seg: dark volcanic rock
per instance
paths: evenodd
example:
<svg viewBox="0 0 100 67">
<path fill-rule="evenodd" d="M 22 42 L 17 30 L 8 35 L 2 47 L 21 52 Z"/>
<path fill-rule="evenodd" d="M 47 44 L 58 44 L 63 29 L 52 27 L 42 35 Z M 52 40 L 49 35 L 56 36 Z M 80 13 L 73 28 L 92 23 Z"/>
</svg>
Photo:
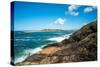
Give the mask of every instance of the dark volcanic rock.
<svg viewBox="0 0 100 67">
<path fill-rule="evenodd" d="M 71 43 L 69 42 L 73 43 L 71 42 L 77 42 L 83 39 L 88 36 L 88 35 L 92 33 L 96 33 L 97 31 L 97 21 L 98 20 L 94 21 L 93 22 L 88 24 L 84 26 L 79 30 L 72 34 L 70 38 L 67 40 L 67 39 L 62 42 L 64 43 Z"/>
<path fill-rule="evenodd" d="M 59 43 L 55 43 L 53 44 L 49 44 L 46 46 L 42 48 L 45 49 L 43 48 L 53 47 L 60 47 L 64 45 L 65 44 Z"/>
<path fill-rule="evenodd" d="M 96 39 L 97 35 L 96 37 L 97 34 L 95 33 L 93 33 L 89 35 L 85 38 L 78 43 L 80 44 L 71 44 L 72 46 L 71 47 L 66 49 L 66 48 L 62 50 L 58 51 L 53 55 L 51 56 L 59 56 L 61 60 L 60 61 L 60 62 L 64 62 L 62 61 L 67 62 L 74 62 L 78 61 L 76 62 L 83 61 L 92 61 L 97 60 L 97 37 Z M 66 58 L 68 60 L 65 60 Z M 64 60 L 62 60 L 63 58 Z"/>
</svg>

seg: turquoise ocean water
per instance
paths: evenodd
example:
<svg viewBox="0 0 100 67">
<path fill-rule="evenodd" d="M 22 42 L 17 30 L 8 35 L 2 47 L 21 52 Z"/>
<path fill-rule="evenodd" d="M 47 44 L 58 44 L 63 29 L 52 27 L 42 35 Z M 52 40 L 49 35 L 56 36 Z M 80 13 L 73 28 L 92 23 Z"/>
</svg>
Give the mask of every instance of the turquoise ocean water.
<svg viewBox="0 0 100 67">
<path fill-rule="evenodd" d="M 49 44 L 56 43 L 56 42 L 60 42 L 67 36 L 73 32 L 27 32 L 19 31 L 15 31 L 14 34 L 14 40 L 13 38 L 14 44 L 13 43 L 14 49 L 14 54 L 13 58 L 14 58 L 13 62 L 16 63 L 24 61 L 28 56 L 37 52 L 41 50 L 41 48 Z"/>
</svg>

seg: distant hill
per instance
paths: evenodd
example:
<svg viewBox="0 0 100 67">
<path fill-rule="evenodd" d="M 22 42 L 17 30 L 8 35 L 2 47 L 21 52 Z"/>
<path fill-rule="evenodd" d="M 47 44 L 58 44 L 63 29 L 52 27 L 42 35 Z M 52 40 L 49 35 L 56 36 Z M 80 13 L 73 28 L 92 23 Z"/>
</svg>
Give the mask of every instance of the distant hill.
<svg viewBox="0 0 100 67">
<path fill-rule="evenodd" d="M 56 29 L 43 29 L 39 31 L 44 32 L 66 32 L 67 31 L 68 32 L 72 32 L 77 30 L 68 30 Z"/>
</svg>

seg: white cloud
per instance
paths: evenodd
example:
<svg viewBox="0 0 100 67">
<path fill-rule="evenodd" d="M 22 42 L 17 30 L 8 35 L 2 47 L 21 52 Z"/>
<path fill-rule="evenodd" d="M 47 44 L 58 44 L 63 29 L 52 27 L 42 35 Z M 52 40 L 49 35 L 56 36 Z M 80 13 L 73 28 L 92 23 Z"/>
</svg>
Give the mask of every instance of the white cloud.
<svg viewBox="0 0 100 67">
<path fill-rule="evenodd" d="M 58 18 L 54 23 L 59 25 L 63 25 L 65 23 L 65 19 L 61 18 Z"/>
<path fill-rule="evenodd" d="M 78 10 L 79 6 L 75 5 L 72 5 L 68 7 L 68 11 L 64 13 L 69 14 L 71 14 L 69 15 L 75 16 L 79 15 L 79 12 L 75 11 Z"/>
<path fill-rule="evenodd" d="M 92 12 L 95 8 L 96 10 L 96 7 L 86 7 L 84 10 L 85 14 L 86 13 Z"/>
<path fill-rule="evenodd" d="M 75 16 L 79 15 L 79 12 L 77 12 L 71 11 L 73 12 L 69 12 L 69 14 Z"/>
<path fill-rule="evenodd" d="M 80 7 L 76 5 L 72 5 L 68 7 L 69 12 L 70 11 L 76 10 Z"/>
<path fill-rule="evenodd" d="M 93 8 L 89 7 L 85 8 L 84 11 L 86 13 L 94 11 L 93 10 Z"/>
</svg>

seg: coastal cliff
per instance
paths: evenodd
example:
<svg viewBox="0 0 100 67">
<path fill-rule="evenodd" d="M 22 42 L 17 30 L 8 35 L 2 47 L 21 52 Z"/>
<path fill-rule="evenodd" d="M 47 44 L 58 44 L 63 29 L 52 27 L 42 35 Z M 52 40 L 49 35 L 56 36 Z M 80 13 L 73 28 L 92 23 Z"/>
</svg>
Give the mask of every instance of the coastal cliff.
<svg viewBox="0 0 100 67">
<path fill-rule="evenodd" d="M 38 64 L 50 64 L 59 63 L 74 62 L 90 61 L 96 61 L 97 59 L 97 20 L 94 21 L 84 26 L 79 30 L 72 34 L 69 39 L 66 39 L 59 43 L 50 44 L 44 47 L 43 47 L 41 51 L 28 57 L 27 59 L 22 62 L 15 64 L 16 65 L 23 65 Z"/>
</svg>

